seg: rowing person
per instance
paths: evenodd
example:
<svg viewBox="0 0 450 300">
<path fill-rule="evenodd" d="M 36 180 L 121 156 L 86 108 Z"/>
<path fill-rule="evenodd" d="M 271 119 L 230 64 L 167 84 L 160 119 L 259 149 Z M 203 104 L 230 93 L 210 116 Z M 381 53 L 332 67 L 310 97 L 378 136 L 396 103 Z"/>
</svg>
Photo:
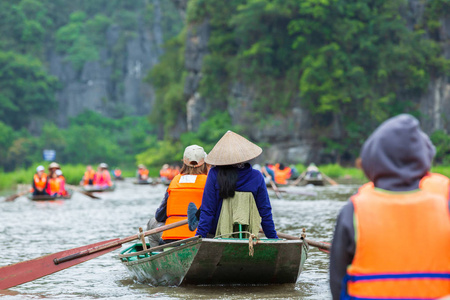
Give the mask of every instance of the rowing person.
<svg viewBox="0 0 450 300">
<path fill-rule="evenodd" d="M 330 283 L 333 299 L 436 299 L 450 294 L 450 220 L 449 216 L 450 180 L 444 175 L 429 173 L 435 150 L 427 135 L 420 129 L 418 120 L 411 115 L 403 114 L 386 121 L 377 128 L 363 145 L 361 152 L 362 168 L 371 182 L 363 186 L 340 211 L 335 228 L 330 257 Z"/>
<path fill-rule="evenodd" d="M 45 172 L 45 168 L 41 165 L 37 167 L 36 172 L 33 178 L 32 189 L 33 196 L 34 195 L 48 195 L 47 191 L 48 183 L 48 177 L 46 173 Z"/>
<path fill-rule="evenodd" d="M 248 162 L 262 154 L 262 149 L 238 134 L 228 131 L 216 144 L 205 160 L 207 164 L 215 165 L 209 172 L 204 191 L 200 216 L 196 235 L 203 237 L 212 236 L 220 236 L 227 237 L 236 232 L 242 233 L 249 232 L 257 236 L 261 225 L 267 238 L 278 239 L 272 216 L 272 210 L 265 182 L 261 172 L 253 169 Z"/>
<path fill-rule="evenodd" d="M 179 174 L 174 177 L 166 191 L 163 201 L 157 210 L 154 217 L 150 219 L 147 225 L 148 230 L 165 225 L 171 224 L 183 220 L 187 219 L 187 209 L 190 202 L 196 203 L 197 207 L 201 206 L 203 192 L 206 181 L 208 170 L 205 160 L 206 154 L 203 148 L 197 145 L 191 145 L 185 149 L 183 157 L 183 165 Z M 151 247 L 177 240 L 195 236 L 195 231 L 190 231 L 187 224 L 183 226 L 167 230 L 162 233 L 151 235 L 149 237 Z"/>
<path fill-rule="evenodd" d="M 147 168 L 142 164 L 138 165 L 137 177 L 139 181 L 144 181 L 148 180 L 149 176 L 149 172 Z"/>
</svg>

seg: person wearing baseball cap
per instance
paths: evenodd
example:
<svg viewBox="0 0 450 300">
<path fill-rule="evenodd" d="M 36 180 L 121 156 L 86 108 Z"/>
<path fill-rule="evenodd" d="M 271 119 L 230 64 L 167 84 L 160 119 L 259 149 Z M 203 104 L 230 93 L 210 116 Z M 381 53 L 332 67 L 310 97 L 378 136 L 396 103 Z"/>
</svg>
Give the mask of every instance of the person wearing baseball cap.
<svg viewBox="0 0 450 300">
<path fill-rule="evenodd" d="M 47 191 L 48 182 L 48 178 L 46 173 L 45 172 L 45 168 L 41 165 L 36 168 L 36 172 L 33 178 L 32 189 L 33 191 L 33 195 L 48 195 Z"/>
<path fill-rule="evenodd" d="M 187 209 L 190 202 L 192 202 L 199 206 L 201 205 L 203 193 L 208 171 L 207 165 L 205 162 L 206 153 L 202 147 L 197 145 L 186 146 L 183 156 L 183 165 L 179 174 L 174 177 L 166 191 L 165 196 L 161 204 L 157 210 L 154 217 L 150 219 L 147 225 L 148 230 L 165 225 L 168 225 L 183 220 L 187 219 Z M 189 238 L 195 236 L 195 231 L 191 231 L 186 223 L 186 225 L 167 230 L 162 233 L 151 235 L 149 237 L 151 247 L 177 240 Z"/>
</svg>

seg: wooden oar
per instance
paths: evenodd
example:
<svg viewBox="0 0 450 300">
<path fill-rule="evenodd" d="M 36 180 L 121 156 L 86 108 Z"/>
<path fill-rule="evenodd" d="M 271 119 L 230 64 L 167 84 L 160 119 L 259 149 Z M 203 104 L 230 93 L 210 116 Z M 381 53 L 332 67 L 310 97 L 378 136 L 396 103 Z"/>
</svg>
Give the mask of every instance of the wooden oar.
<svg viewBox="0 0 450 300">
<path fill-rule="evenodd" d="M 338 185 L 338 183 L 326 175 L 327 174 L 322 173 L 323 177 L 332 185 Z"/>
<path fill-rule="evenodd" d="M 317 196 L 317 193 L 313 192 L 294 191 L 290 190 L 283 190 L 279 189 L 279 192 L 282 193 L 286 193 L 300 195 L 313 196 Z"/>
<path fill-rule="evenodd" d="M 304 240 L 308 243 L 308 245 L 319 248 L 319 250 L 320 250 L 328 254 L 331 248 L 331 244 L 324 242 L 319 242 L 310 240 L 305 238 Z M 299 237 L 277 232 L 278 237 L 290 240 L 301 240 L 301 238 Z M 261 229 L 260 228 L 260 233 L 264 233 L 265 232 Z"/>
<path fill-rule="evenodd" d="M 6 198 L 5 201 L 9 202 L 13 201 L 19 197 L 20 197 L 27 194 L 28 193 L 30 192 L 28 191 L 23 191 L 23 192 L 12 195 Z"/>
<path fill-rule="evenodd" d="M 105 241 L 44 256 L 35 259 L 6 266 L 0 268 L 0 289 L 7 289 L 42 277 L 62 270 L 110 252 L 121 247 L 122 244 L 135 240 L 141 237 L 141 234 L 136 234 L 122 239 L 114 239 Z M 147 231 L 142 234 L 144 236 L 160 232 L 187 224 L 187 219 L 167 225 L 163 226 Z"/>
<path fill-rule="evenodd" d="M 91 198 L 96 199 L 101 199 L 100 197 L 96 196 L 89 192 L 85 191 L 82 190 L 82 189 L 72 185 L 68 184 L 66 184 L 66 186 L 74 190 Z"/>
<path fill-rule="evenodd" d="M 282 199 L 283 198 L 278 188 L 273 180 L 272 179 L 269 181 L 272 187 L 275 192 L 276 196 L 280 199 Z"/>
<path fill-rule="evenodd" d="M 289 185 L 294 186 L 295 186 L 299 184 L 304 177 L 306 173 L 307 172 L 302 172 L 298 178 L 293 182 Z"/>
<path fill-rule="evenodd" d="M 304 240 L 308 243 L 308 245 L 319 248 L 319 250 L 320 250 L 328 254 L 331 248 L 331 243 L 313 241 L 305 238 Z M 278 232 L 277 233 L 278 237 L 290 240 L 299 240 L 302 238 L 294 236 Z"/>
</svg>

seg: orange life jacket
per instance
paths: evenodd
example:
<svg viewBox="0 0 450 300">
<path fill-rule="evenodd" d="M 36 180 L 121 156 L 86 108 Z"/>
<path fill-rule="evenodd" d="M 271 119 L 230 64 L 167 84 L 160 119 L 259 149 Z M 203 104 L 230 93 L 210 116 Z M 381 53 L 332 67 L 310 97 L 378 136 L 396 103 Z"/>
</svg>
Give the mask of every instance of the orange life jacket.
<svg viewBox="0 0 450 300">
<path fill-rule="evenodd" d="M 190 202 L 194 202 L 197 207 L 201 206 L 204 187 L 206 182 L 207 175 L 184 175 L 178 174 L 171 182 L 167 190 L 169 196 L 167 202 L 167 208 L 166 212 L 168 217 L 165 224 L 168 225 L 183 220 L 187 220 L 187 209 Z M 187 224 L 163 232 L 162 239 L 167 240 L 175 240 L 188 238 L 194 236 L 196 231 L 190 231 Z"/>
<path fill-rule="evenodd" d="M 47 185 L 47 174 L 43 173 L 41 179 L 36 173 L 34 176 L 34 184 L 36 188 L 41 189 L 45 189 Z"/>
<path fill-rule="evenodd" d="M 60 194 L 61 184 L 61 179 L 57 177 L 58 178 L 55 178 L 51 177 L 50 179 L 49 177 L 48 191 L 47 191 L 49 195 L 52 195 L 56 193 L 56 194 Z"/>
<path fill-rule="evenodd" d="M 169 169 L 164 169 L 166 170 L 161 169 L 160 172 L 160 177 L 165 177 L 169 179 L 170 179 L 171 174 L 171 170 Z"/>
<path fill-rule="evenodd" d="M 282 170 L 276 167 L 274 170 L 275 179 L 274 177 L 274 179 L 276 183 L 281 184 L 287 184 L 287 178 L 288 180 L 291 176 L 291 169 L 288 167 L 286 167 Z"/>
<path fill-rule="evenodd" d="M 356 195 L 351 198 L 354 206 L 356 242 L 356 250 L 352 264 L 348 267 L 344 285 L 347 289 L 341 294 L 341 299 L 434 299 L 450 294 L 450 223 L 448 197 L 449 179 L 439 174 L 430 174 L 422 179 L 419 186 L 422 190 L 402 193 L 377 191 L 371 182 L 363 186 Z"/>
<path fill-rule="evenodd" d="M 149 173 L 150 172 L 146 169 L 139 169 L 139 175 L 148 177 Z"/>
<path fill-rule="evenodd" d="M 93 170 L 89 170 L 91 171 L 86 171 L 84 175 L 84 184 L 87 185 L 88 185 L 90 180 L 94 181 L 94 177 L 96 172 Z"/>
<path fill-rule="evenodd" d="M 170 170 L 170 178 L 168 179 L 172 179 L 179 174 L 180 174 L 179 170 L 178 170 L 174 168 Z"/>
</svg>

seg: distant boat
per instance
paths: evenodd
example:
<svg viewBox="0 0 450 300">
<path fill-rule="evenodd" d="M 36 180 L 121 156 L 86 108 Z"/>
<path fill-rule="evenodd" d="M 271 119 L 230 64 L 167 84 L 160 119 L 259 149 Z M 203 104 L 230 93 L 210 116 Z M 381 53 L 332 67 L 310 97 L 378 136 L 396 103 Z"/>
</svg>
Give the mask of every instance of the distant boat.
<svg viewBox="0 0 450 300">
<path fill-rule="evenodd" d="M 67 200 L 71 199 L 73 194 L 73 190 L 71 189 L 67 189 L 67 195 L 63 196 L 59 196 L 43 195 L 34 195 L 31 193 L 27 196 L 30 200 L 35 201 L 48 201 L 63 200 Z"/>
<path fill-rule="evenodd" d="M 91 192 L 89 193 L 96 192 L 103 192 L 114 191 L 115 189 L 115 185 L 104 187 L 99 186 L 95 185 L 86 185 L 82 187 L 82 191 L 83 190 L 86 192 Z"/>
<path fill-rule="evenodd" d="M 150 178 L 144 180 L 140 179 L 139 179 L 133 182 L 134 183 L 132 184 L 143 185 L 153 184 L 153 180 Z"/>
</svg>

